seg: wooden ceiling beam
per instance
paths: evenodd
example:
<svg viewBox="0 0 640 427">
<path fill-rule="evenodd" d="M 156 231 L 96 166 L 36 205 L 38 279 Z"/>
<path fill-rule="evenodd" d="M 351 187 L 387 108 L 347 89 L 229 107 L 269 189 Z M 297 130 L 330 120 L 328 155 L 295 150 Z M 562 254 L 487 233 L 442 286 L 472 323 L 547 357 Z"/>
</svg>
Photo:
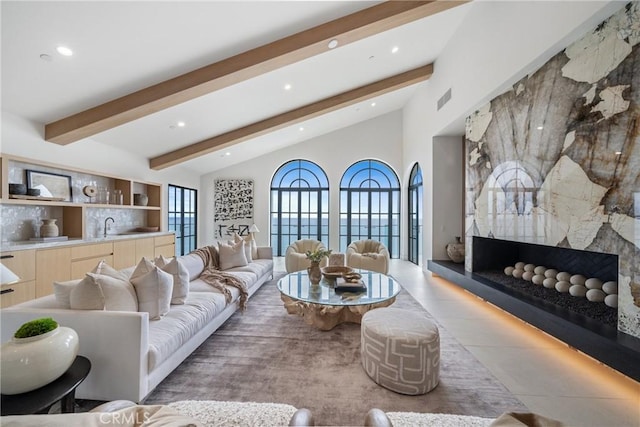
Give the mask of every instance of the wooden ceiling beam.
<svg viewBox="0 0 640 427">
<path fill-rule="evenodd" d="M 150 169 L 161 170 L 212 152 L 224 149 L 247 140 L 328 113 L 389 92 L 427 80 L 433 74 L 433 63 L 336 95 L 266 119 L 178 149 L 150 159 L 149 163 Z"/>
<path fill-rule="evenodd" d="M 425 17 L 433 15 L 464 3 L 469 0 L 453 1 L 389 1 L 337 19 L 181 75 L 45 125 L 45 140 L 62 145 L 66 145 L 212 92 L 328 51 L 328 41 L 335 39 L 342 46 Z"/>
</svg>

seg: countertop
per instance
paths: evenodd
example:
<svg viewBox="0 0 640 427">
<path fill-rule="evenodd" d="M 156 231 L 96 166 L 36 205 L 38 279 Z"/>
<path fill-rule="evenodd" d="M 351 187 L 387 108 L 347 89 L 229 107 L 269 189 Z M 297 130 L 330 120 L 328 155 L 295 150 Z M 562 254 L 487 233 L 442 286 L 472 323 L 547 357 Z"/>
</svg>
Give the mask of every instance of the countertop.
<svg viewBox="0 0 640 427">
<path fill-rule="evenodd" d="M 75 245 L 103 243 L 122 240 L 164 236 L 174 234 L 174 232 L 166 231 L 161 231 L 157 232 L 127 232 L 118 234 L 108 235 L 106 238 L 102 237 L 94 237 L 85 239 L 73 238 L 64 241 L 42 242 L 26 241 L 4 242 L 0 243 L 0 251 L 4 252 L 21 250 L 38 249 L 59 247 Z"/>
</svg>

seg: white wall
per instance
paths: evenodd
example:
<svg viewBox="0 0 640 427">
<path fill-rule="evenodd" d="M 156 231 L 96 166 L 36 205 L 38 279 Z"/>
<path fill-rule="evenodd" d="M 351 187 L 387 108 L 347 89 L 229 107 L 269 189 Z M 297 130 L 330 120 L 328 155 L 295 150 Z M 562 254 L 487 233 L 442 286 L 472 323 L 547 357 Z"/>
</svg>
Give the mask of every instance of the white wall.
<svg viewBox="0 0 640 427">
<path fill-rule="evenodd" d="M 421 86 L 404 109 L 403 120 L 405 169 L 416 161 L 421 164 L 424 180 L 423 264 L 426 270 L 426 259 L 443 259 L 443 244 L 453 239 L 452 229 L 463 229 L 461 215 L 454 215 L 461 220 L 459 224 L 453 224 L 449 216 L 454 205 L 440 198 L 437 185 L 460 179 L 463 166 L 443 168 L 441 162 L 453 154 L 440 146 L 437 137 L 455 135 L 454 142 L 464 134 L 464 120 L 468 115 L 538 67 L 573 41 L 624 6 L 625 2 L 591 2 L 482 1 L 471 4 L 472 8 L 435 63 L 433 76 Z M 440 111 L 436 111 L 436 102 L 451 87 L 453 97 Z M 456 199 L 462 200 L 463 185 Z M 443 224 L 443 218 L 450 220 Z"/>
<path fill-rule="evenodd" d="M 349 166 L 362 159 L 375 159 L 385 162 L 394 169 L 404 187 L 402 168 L 402 113 L 397 111 L 304 142 L 237 165 L 202 176 L 200 184 L 199 229 L 199 245 L 211 244 L 214 240 L 213 207 L 213 187 L 215 179 L 254 179 L 254 220 L 260 231 L 256 236 L 257 245 L 269 245 L 270 186 L 273 175 L 282 164 L 295 159 L 303 159 L 312 161 L 319 165 L 328 176 L 330 187 L 330 226 L 329 247 L 335 251 L 340 250 L 338 225 L 339 213 L 339 186 L 342 175 Z"/>
</svg>

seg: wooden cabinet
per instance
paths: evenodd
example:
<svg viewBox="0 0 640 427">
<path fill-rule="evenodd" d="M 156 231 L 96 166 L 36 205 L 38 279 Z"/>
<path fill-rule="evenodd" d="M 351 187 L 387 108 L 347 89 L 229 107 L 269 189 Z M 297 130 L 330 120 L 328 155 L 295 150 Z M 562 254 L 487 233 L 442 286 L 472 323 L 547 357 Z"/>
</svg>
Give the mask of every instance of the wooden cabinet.
<svg viewBox="0 0 640 427">
<path fill-rule="evenodd" d="M 160 236 L 154 238 L 155 250 L 155 256 L 157 257 L 161 255 L 167 258 L 174 257 L 175 255 L 175 235 L 170 235 L 168 236 Z"/>
<path fill-rule="evenodd" d="M 136 264 L 138 260 L 136 257 L 136 240 L 122 240 L 120 241 L 113 242 L 113 267 L 118 270 L 132 266 Z"/>
<path fill-rule="evenodd" d="M 94 269 L 102 259 L 103 260 L 113 267 L 113 242 L 104 242 L 106 243 L 90 244 L 71 247 L 71 279 L 80 279 L 84 277 L 86 273 Z"/>
<path fill-rule="evenodd" d="M 0 308 L 2 308 L 32 299 L 53 294 L 53 281 L 65 281 L 83 278 L 86 273 L 94 269 L 101 260 L 105 260 L 108 264 L 118 270 L 136 265 L 142 257 L 146 257 L 150 260 L 161 254 L 168 258 L 174 256 L 174 234 L 163 236 L 127 239 L 95 243 L 83 243 L 60 247 L 2 252 L 0 262 L 21 278 L 18 282 L 0 287 Z"/>
<path fill-rule="evenodd" d="M 136 244 L 136 264 L 143 256 L 152 261 L 155 257 L 155 247 L 154 238 L 144 238 L 135 240 Z"/>
<path fill-rule="evenodd" d="M 71 247 L 60 248 L 37 250 L 35 257 L 36 284 L 35 289 L 35 297 L 37 298 L 48 295 L 53 293 L 53 281 L 66 281 L 71 280 Z"/>
<path fill-rule="evenodd" d="M 6 307 L 35 298 L 35 285 L 36 281 L 35 264 L 35 250 L 28 250 L 26 251 L 20 251 L 4 252 L 0 253 L 0 262 L 18 276 L 19 280 L 13 283 L 0 286 L 0 308 Z"/>
</svg>

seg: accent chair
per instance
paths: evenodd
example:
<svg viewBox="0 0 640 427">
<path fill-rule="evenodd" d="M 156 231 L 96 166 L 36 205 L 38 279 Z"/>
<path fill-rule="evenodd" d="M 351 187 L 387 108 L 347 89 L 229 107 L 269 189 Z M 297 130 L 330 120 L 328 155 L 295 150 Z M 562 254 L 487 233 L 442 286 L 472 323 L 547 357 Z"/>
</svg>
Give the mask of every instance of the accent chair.
<svg viewBox="0 0 640 427">
<path fill-rule="evenodd" d="M 292 242 L 287 248 L 285 254 L 285 265 L 287 273 L 290 273 L 307 269 L 310 265 L 310 260 L 307 259 L 305 253 L 308 251 L 313 251 L 321 249 L 327 250 L 322 242 L 312 239 L 303 239 Z M 322 267 L 327 265 L 327 259 L 326 257 L 320 262 L 320 266 Z"/>
<path fill-rule="evenodd" d="M 346 251 L 346 265 L 350 267 L 355 268 L 379 272 L 384 274 L 388 273 L 390 255 L 385 245 L 379 241 L 368 239 L 351 242 Z"/>
</svg>

